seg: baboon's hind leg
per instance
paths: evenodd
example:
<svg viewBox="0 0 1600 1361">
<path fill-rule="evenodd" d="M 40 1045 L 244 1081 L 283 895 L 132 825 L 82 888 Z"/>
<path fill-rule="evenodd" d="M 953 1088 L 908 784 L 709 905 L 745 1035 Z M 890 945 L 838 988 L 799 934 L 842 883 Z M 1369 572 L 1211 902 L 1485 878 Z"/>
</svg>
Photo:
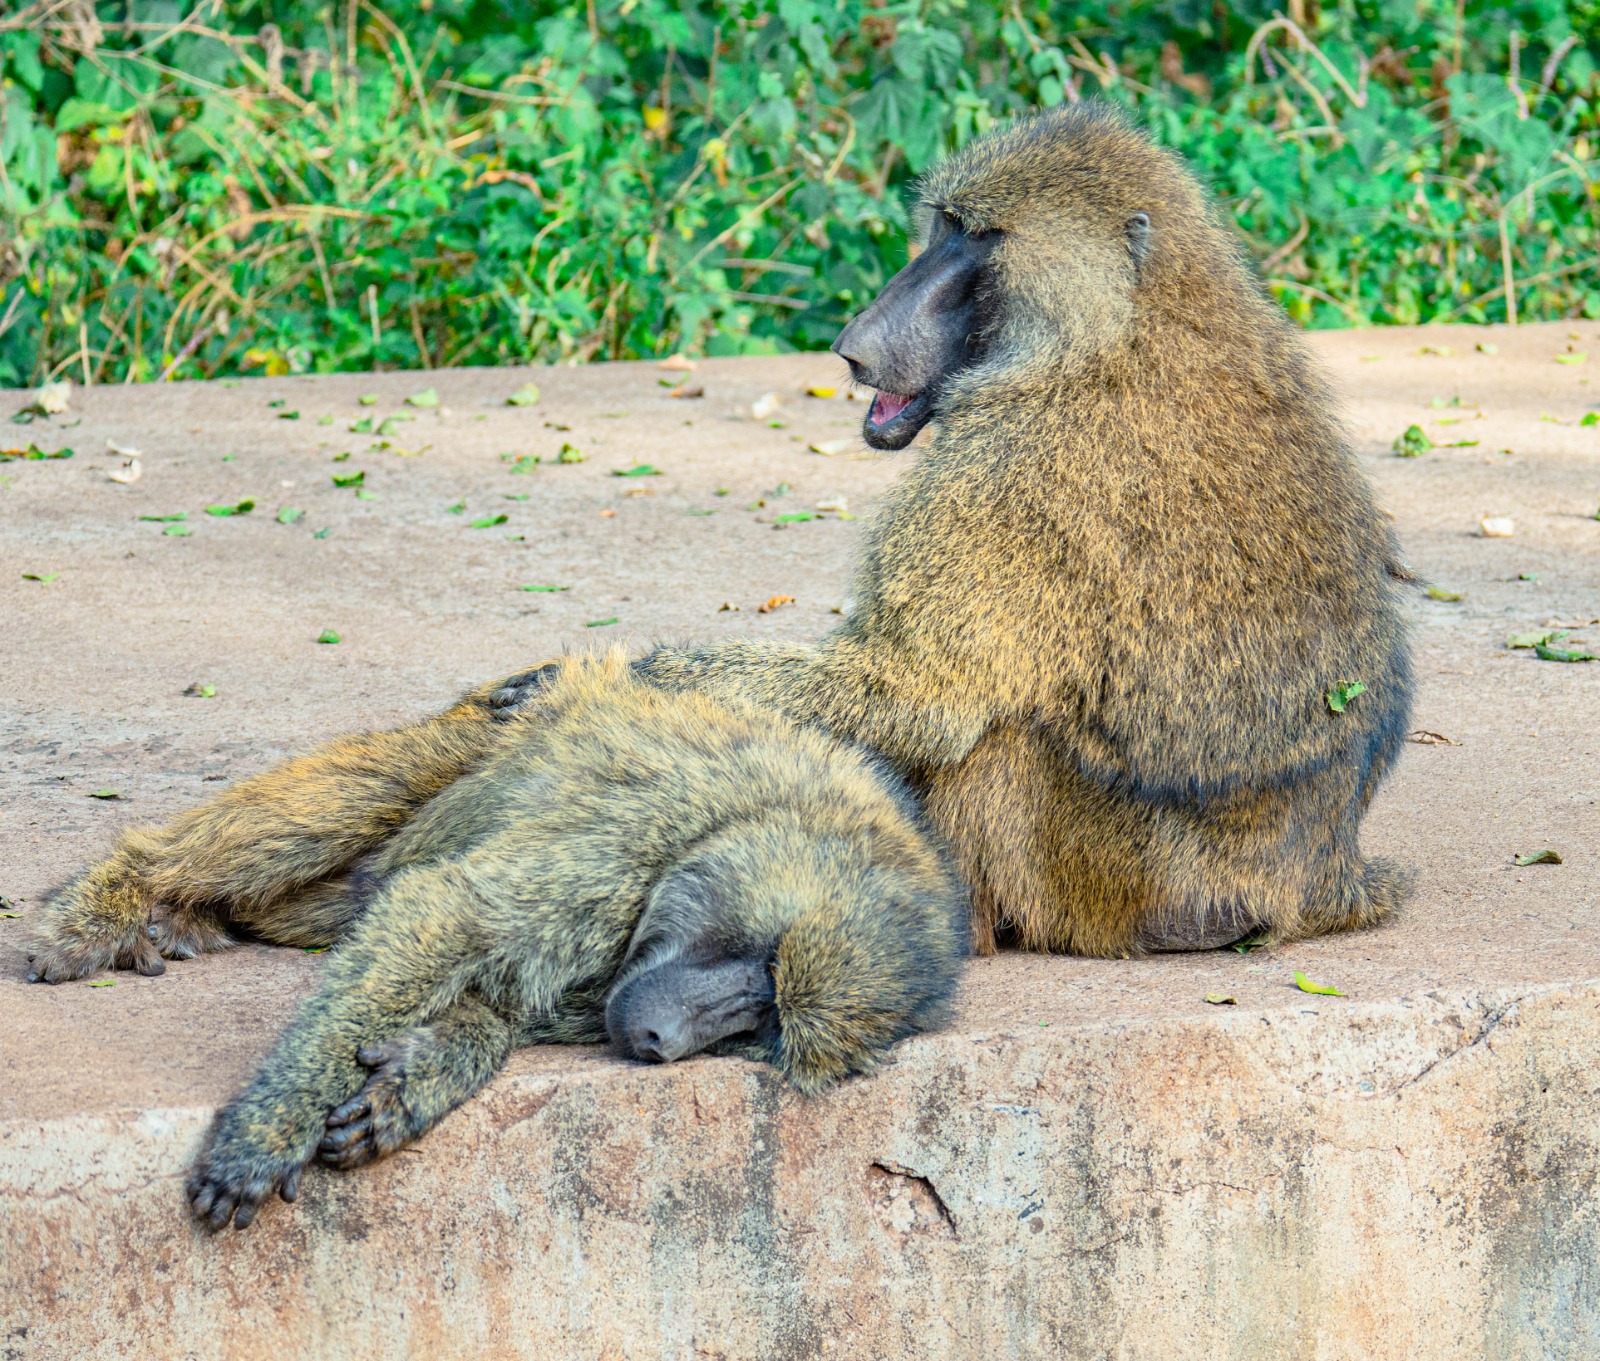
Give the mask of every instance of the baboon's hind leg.
<svg viewBox="0 0 1600 1361">
<path fill-rule="evenodd" d="M 409 1144 L 483 1088 L 499 1070 L 513 1046 L 514 1021 L 475 996 L 467 996 L 425 1026 L 357 1051 L 357 1060 L 370 1071 L 365 1084 L 356 1095 L 334 1109 L 327 1117 L 327 1131 L 317 1149 L 320 1162 L 344 1170 L 362 1167 Z"/>
<path fill-rule="evenodd" d="M 498 682 L 483 687 L 432 720 L 400 729 L 347 737 L 247 780 L 160 828 L 133 828 L 120 838 L 110 857 L 50 895 L 34 938 L 29 981 L 60 982 L 110 967 L 160 974 L 164 957 L 180 959 L 230 944 L 230 922 L 276 944 L 328 944 L 327 929 L 348 923 L 340 887 L 307 891 L 342 873 L 401 826 L 429 799 L 474 766 L 512 730 L 487 704 Z M 151 920 L 158 902 L 164 912 Z"/>
</svg>

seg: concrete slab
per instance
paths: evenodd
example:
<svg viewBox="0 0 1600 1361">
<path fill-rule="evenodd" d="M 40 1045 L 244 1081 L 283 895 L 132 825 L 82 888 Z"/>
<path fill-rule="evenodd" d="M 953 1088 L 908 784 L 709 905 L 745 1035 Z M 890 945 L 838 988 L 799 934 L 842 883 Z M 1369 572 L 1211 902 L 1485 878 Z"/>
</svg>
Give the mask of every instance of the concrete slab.
<svg viewBox="0 0 1600 1361">
<path fill-rule="evenodd" d="M 413 1151 L 354 1176 L 311 1174 L 299 1205 L 269 1210 L 248 1234 L 204 1238 L 182 1217 L 180 1180 L 212 1110 L 240 1082 L 316 975 L 317 957 L 256 947 L 96 988 L 22 985 L 21 929 L 45 888 L 108 846 L 118 825 L 173 814 L 231 780 L 340 731 L 408 719 L 485 676 L 595 641 L 818 635 L 843 597 L 858 520 L 770 521 L 842 496 L 863 513 L 898 465 L 806 448 L 851 438 L 861 407 L 802 393 L 842 375 L 827 355 L 702 364 L 703 399 L 670 399 L 654 366 L 323 377 L 79 392 L 67 417 L 10 429 L 0 444 L 73 445 L 76 458 L 0 465 L 0 887 L 19 916 L 0 920 L 0 1357 L 701 1357 L 1538 1358 L 1600 1355 L 1594 1054 L 1600 1033 L 1600 663 L 1562 666 L 1502 647 L 1507 634 L 1560 621 L 1600 645 L 1600 456 L 1599 325 L 1327 333 L 1313 338 L 1347 397 L 1353 430 L 1416 571 L 1463 601 L 1417 600 L 1418 726 L 1457 745 L 1412 745 L 1369 820 L 1368 847 L 1417 866 L 1421 889 L 1401 922 L 1363 935 L 1274 951 L 1113 962 L 1005 955 L 973 964 L 952 1029 L 905 1045 L 885 1074 L 805 1103 L 737 1060 L 640 1069 L 587 1050 L 524 1050 L 492 1088 Z M 1412 421 L 1448 448 L 1402 461 L 1387 446 Z M 114 483 L 106 440 L 142 450 L 139 480 Z M 1295 969 L 1340 986 L 1346 998 L 1308 997 L 1291 985 Z M 400 414 L 386 450 L 348 426 Z M 1514 516 L 1514 538 L 1478 537 L 1483 515 Z M 767 391 L 783 397 L 777 429 L 749 413 Z M 1512 855 L 1549 846 L 1564 863 L 1516 868 Z M 532 408 L 503 404 L 532 375 L 544 392 Z M 138 517 L 186 511 L 185 537 Z M 203 510 L 249 498 L 255 510 L 226 518 Z M 330 479 L 361 470 L 370 500 Z M 551 465 L 564 441 L 588 461 Z M 402 402 L 432 385 L 440 407 Z M 663 475 L 615 478 L 640 460 Z"/>
</svg>

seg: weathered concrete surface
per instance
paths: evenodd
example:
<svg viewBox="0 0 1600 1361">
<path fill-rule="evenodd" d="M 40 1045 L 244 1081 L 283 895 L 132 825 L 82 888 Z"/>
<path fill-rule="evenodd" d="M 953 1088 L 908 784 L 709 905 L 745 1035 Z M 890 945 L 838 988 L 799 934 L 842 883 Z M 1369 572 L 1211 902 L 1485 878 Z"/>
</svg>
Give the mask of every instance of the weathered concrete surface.
<svg viewBox="0 0 1600 1361">
<path fill-rule="evenodd" d="M 883 1075 L 807 1104 L 736 1060 L 641 1069 L 586 1050 L 526 1050 L 491 1089 L 409 1153 L 354 1176 L 312 1174 L 296 1207 L 273 1206 L 248 1233 L 205 1238 L 184 1221 L 178 1187 L 210 1112 L 242 1079 L 315 974 L 317 958 L 256 947 L 99 988 L 23 986 L 19 935 L 45 886 L 104 848 L 122 821 L 167 816 L 234 778 L 339 730 L 400 720 L 480 677 L 601 636 L 816 635 L 842 595 L 853 523 L 814 521 L 776 532 L 759 518 L 845 493 L 859 512 L 897 465 L 805 454 L 803 441 L 839 438 L 860 408 L 797 395 L 837 371 L 824 356 L 705 364 L 703 403 L 667 400 L 646 365 L 542 374 L 540 407 L 500 405 L 526 374 L 475 372 L 96 391 L 79 398 L 80 427 L 5 427 L 78 458 L 0 467 L 0 886 L 21 916 L 0 922 L 0 1357 L 742 1357 L 1585 1358 L 1600 1354 L 1595 1050 L 1600 1046 L 1600 666 L 1545 663 L 1500 648 L 1508 631 L 1600 618 L 1600 428 L 1578 426 L 1600 367 L 1552 362 L 1568 346 L 1600 353 L 1600 326 L 1316 336 L 1349 398 L 1354 429 L 1416 569 L 1465 601 L 1418 601 L 1419 725 L 1461 745 L 1412 747 L 1372 816 L 1368 845 L 1418 866 L 1422 888 L 1404 920 L 1380 931 L 1278 951 L 1122 963 L 1006 956 L 974 964 L 952 1029 L 905 1045 Z M 451 411 L 401 427 L 420 457 L 365 453 L 347 424 L 432 382 Z M 1402 462 L 1386 446 L 1412 420 L 1472 445 Z M 550 454 L 565 438 L 590 462 L 513 476 L 497 452 Z M 144 476 L 129 487 L 107 481 L 104 439 L 144 449 Z M 768 388 L 787 393 L 788 429 L 751 422 L 747 404 Z M 133 517 L 182 510 L 194 535 L 173 539 Z M 1291 987 L 1294 969 L 1341 986 L 1348 998 L 1307 997 Z M 376 498 L 359 503 L 326 478 L 361 466 Z M 1483 514 L 1516 516 L 1515 539 L 1474 537 Z M 252 495 L 253 515 L 212 520 L 200 508 Z M 1566 863 L 1517 869 L 1510 855 L 1547 846 Z M 666 469 L 659 479 L 611 479 L 637 456 Z M 279 501 L 311 511 L 294 527 L 270 521 Z M 508 524 L 474 532 L 462 520 L 504 510 Z M 784 480 L 792 490 L 765 509 L 743 508 Z M 218 685 L 215 700 L 181 698 L 191 680 Z M 800 600 L 765 616 L 754 605 L 778 592 Z M 566 594 L 521 594 L 520 583 L 571 585 Z"/>
</svg>

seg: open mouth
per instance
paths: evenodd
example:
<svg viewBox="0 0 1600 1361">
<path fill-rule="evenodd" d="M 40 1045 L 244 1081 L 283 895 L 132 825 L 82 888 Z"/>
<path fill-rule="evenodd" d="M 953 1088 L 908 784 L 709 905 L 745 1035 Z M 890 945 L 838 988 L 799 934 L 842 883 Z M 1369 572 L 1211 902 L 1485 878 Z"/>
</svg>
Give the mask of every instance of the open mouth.
<svg viewBox="0 0 1600 1361">
<path fill-rule="evenodd" d="M 876 394 L 864 422 L 863 435 L 867 445 L 880 450 L 900 450 L 911 442 L 933 414 L 933 401 L 928 393 L 903 395 L 880 390 Z"/>
</svg>

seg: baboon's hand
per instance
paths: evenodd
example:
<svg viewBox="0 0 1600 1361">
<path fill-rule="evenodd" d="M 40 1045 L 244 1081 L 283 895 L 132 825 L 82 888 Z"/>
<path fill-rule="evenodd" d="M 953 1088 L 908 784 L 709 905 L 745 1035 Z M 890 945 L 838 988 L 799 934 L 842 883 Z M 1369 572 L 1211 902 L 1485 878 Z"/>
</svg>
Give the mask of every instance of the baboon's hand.
<svg viewBox="0 0 1600 1361">
<path fill-rule="evenodd" d="M 57 983 L 77 979 L 106 968 L 131 969 L 150 976 L 165 972 L 159 946 L 150 938 L 147 927 L 150 903 L 136 877 L 120 873 L 110 863 L 97 867 L 50 896 L 31 942 L 27 982 Z"/>
<path fill-rule="evenodd" d="M 562 664 L 558 662 L 547 662 L 531 670 L 511 676 L 498 683 L 488 694 L 486 702 L 493 716 L 499 718 L 511 717 L 537 697 L 560 672 Z"/>
<path fill-rule="evenodd" d="M 431 1032 L 416 1031 L 381 1045 L 363 1047 L 357 1051 L 357 1060 L 372 1071 L 361 1091 L 328 1114 L 326 1132 L 317 1149 L 318 1159 L 327 1166 L 345 1170 L 357 1169 L 394 1152 L 416 1138 L 434 1122 L 407 1104 L 408 1073 L 420 1048 L 427 1048 Z"/>
<path fill-rule="evenodd" d="M 252 1223 L 262 1204 L 276 1192 L 286 1203 L 295 1201 L 308 1155 L 297 1150 L 292 1140 L 273 1137 L 269 1143 L 261 1138 L 258 1118 L 246 1115 L 239 1107 L 229 1107 L 222 1115 L 206 1149 L 187 1180 L 186 1191 L 192 1213 L 213 1232 L 232 1224 L 241 1231 Z"/>
</svg>

